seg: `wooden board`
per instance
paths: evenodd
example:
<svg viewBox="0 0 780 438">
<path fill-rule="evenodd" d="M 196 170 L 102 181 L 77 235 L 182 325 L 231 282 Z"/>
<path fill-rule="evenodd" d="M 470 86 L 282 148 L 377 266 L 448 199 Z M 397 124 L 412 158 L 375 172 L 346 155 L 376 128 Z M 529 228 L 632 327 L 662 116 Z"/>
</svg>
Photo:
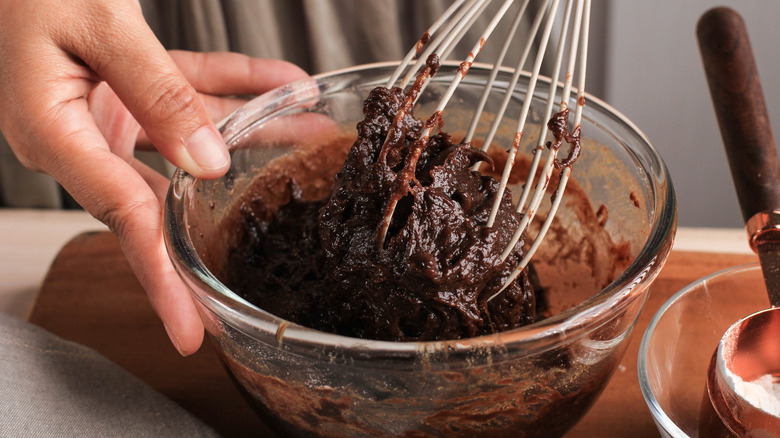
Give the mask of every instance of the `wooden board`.
<svg viewBox="0 0 780 438">
<path fill-rule="evenodd" d="M 63 248 L 53 263 L 45 279 L 29 318 L 34 323 L 62 337 L 88 346 L 98 351 L 209 424 L 226 436 L 274 436 L 256 417 L 233 385 L 210 344 L 206 343 L 196 355 L 185 358 L 178 355 L 167 339 L 164 328 L 155 315 L 119 248 L 116 238 L 107 232 L 78 235 Z M 641 337 L 654 313 L 671 295 L 696 279 L 727 267 L 757 261 L 756 256 L 673 252 L 655 283 L 635 329 L 629 348 L 617 372 L 593 408 L 566 437 L 659 437 L 639 389 L 636 367 L 636 358 Z"/>
</svg>

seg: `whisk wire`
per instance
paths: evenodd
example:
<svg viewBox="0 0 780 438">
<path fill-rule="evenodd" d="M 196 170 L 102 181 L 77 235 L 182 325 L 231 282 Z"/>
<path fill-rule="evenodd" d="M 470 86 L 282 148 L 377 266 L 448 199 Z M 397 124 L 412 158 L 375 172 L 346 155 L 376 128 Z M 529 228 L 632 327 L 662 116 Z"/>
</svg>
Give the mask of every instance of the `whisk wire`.
<svg viewBox="0 0 780 438">
<path fill-rule="evenodd" d="M 388 80 L 385 87 L 390 88 L 397 82 L 400 76 L 412 60 L 416 57 L 422 58 L 420 55 L 424 47 L 428 47 L 432 51 L 430 41 L 431 36 L 436 34 L 438 30 L 467 0 L 456 0 L 451 6 L 447 8 L 437 20 L 427 29 L 414 47 L 408 51 Z M 453 26 L 457 20 L 451 20 L 449 23 Z"/>
<path fill-rule="evenodd" d="M 446 44 L 440 54 L 440 59 L 444 60 L 448 58 L 457 45 L 466 35 L 466 31 L 472 27 L 488 7 L 492 0 L 488 0 L 480 5 L 476 14 L 468 14 L 468 20 L 461 28 L 462 31 L 455 35 L 447 45 Z"/>
<path fill-rule="evenodd" d="M 534 188 L 534 194 L 524 215 L 512 238 L 502 254 L 502 260 L 505 260 L 528 227 L 533 220 L 546 192 L 557 158 L 558 148 L 550 148 L 542 173 Z M 554 75 L 550 83 L 545 113 L 543 120 L 548 120 L 552 115 L 554 97 L 557 91 L 558 81 L 564 50 L 573 0 L 568 0 L 564 16 L 564 21 L 561 31 L 561 36 L 559 40 L 553 69 Z M 536 174 L 546 140 L 547 128 L 542 124 L 534 158 L 528 173 L 529 177 L 517 206 L 517 211 L 522 213 L 532 185 L 533 178 Z M 571 85 L 574 61 L 571 55 L 568 60 L 567 69 L 559 110 L 563 111 L 567 108 Z M 575 54 L 579 32 L 579 24 L 581 20 L 582 7 L 582 1 L 580 0 L 577 10 L 570 54 Z M 505 166 L 505 174 L 511 170 L 514 159 Z M 505 188 L 505 181 L 502 177 L 502 189 Z M 526 103 L 530 100 L 530 96 L 526 96 Z"/>
<path fill-rule="evenodd" d="M 440 56 L 452 46 L 456 45 L 465 36 L 468 25 L 473 24 L 472 18 L 476 19 L 481 13 L 491 0 L 468 0 L 463 6 L 452 15 L 452 19 L 445 23 L 439 32 L 428 34 L 430 40 L 425 46 L 423 51 L 419 53 L 416 59 L 411 58 L 405 63 L 401 63 L 396 70 L 398 76 L 405 71 L 413 59 L 415 61 L 403 77 L 398 87 L 405 88 L 424 66 L 429 56 L 437 51 Z M 396 82 L 394 81 L 388 86 L 391 86 Z M 424 33 L 423 38 L 427 38 Z"/>
<path fill-rule="evenodd" d="M 538 47 L 529 78 L 514 137 L 499 183 L 499 188 L 486 225 L 493 227 L 522 141 L 545 55 L 556 21 L 561 22 L 543 120 L 551 120 L 567 45 L 566 71 L 561 91 L 557 119 L 563 120 L 564 133 L 554 133 L 555 140 L 548 142 L 548 126 L 542 124 L 525 185 L 515 208 L 523 216 L 501 257 L 505 261 L 526 232 L 537 213 L 551 180 L 555 168 L 561 168 L 557 188 L 553 193 L 550 210 L 525 255 L 501 290 L 487 300 L 491 300 L 512 283 L 533 257 L 549 229 L 560 205 L 575 160 L 579 151 L 579 139 L 584 101 L 585 76 L 591 0 L 567 0 L 563 12 L 559 14 L 560 0 L 545 0 L 534 17 L 529 29 L 531 37 L 527 39 L 503 98 L 482 144 L 483 152 L 489 149 L 502 121 L 534 42 L 538 39 Z M 457 0 L 428 29 L 415 47 L 410 50 L 387 81 L 388 88 L 400 81 L 400 87 L 405 88 L 415 76 L 414 91 L 396 117 L 393 126 L 403 117 L 430 80 L 430 73 L 425 73 L 428 58 L 436 52 L 442 61 L 448 57 L 470 28 L 484 12 L 492 0 Z M 460 66 L 419 135 L 420 144 L 427 142 L 438 123 L 439 118 L 486 42 L 509 9 L 516 0 L 503 1 Z M 491 90 L 511 44 L 528 8 L 530 0 L 523 0 L 511 24 L 463 141 L 467 143 L 472 141 Z M 380 234 L 380 244 L 384 243 L 399 197 L 395 196 L 386 209 Z M 578 75 L 576 107 L 572 131 L 568 131 L 569 102 L 575 71 Z M 405 159 L 405 166 L 415 167 L 422 148 L 414 148 Z M 558 160 L 559 149 L 564 142 L 572 143 L 567 158 Z M 549 146 L 544 163 L 539 170 L 545 145 Z M 414 178 L 405 174 L 403 178 Z M 567 38 L 571 29 L 571 39 Z"/>
<path fill-rule="evenodd" d="M 530 0 L 525 0 L 519 9 L 505 39 L 504 43 L 491 71 L 490 75 L 485 85 L 470 125 L 462 142 L 466 143 L 470 143 L 481 119 L 481 116 L 499 71 L 500 71 L 507 53 L 526 11 Z M 524 64 L 531 49 L 533 42 L 533 38 L 528 38 L 527 43 L 515 69 L 515 74 L 514 74 L 501 105 L 495 116 L 496 120 L 501 119 L 512 96 L 512 92 L 518 80 Z M 499 123 L 491 124 L 491 129 L 486 137 L 482 147 L 482 151 L 487 151 L 494 135 L 498 128 Z M 545 8 L 540 8 L 537 17 L 531 27 L 530 35 L 535 35 L 537 31 Z M 474 170 L 479 166 L 476 163 Z"/>
<path fill-rule="evenodd" d="M 560 107 L 563 109 L 567 109 L 572 80 L 571 76 L 576 64 L 577 45 L 581 42 L 579 56 L 579 78 L 573 131 L 578 135 L 581 128 L 582 113 L 585 102 L 584 93 L 586 73 L 591 0 L 578 0 L 575 23 L 567 69 L 567 75 Z M 559 182 L 553 198 L 551 207 L 533 242 L 516 268 L 507 279 L 501 289 L 488 299 L 488 302 L 497 296 L 512 283 L 527 265 L 535 254 L 547 233 L 560 206 L 572 169 L 572 162 L 571 157 L 567 157 L 560 174 Z M 550 158 L 545 166 L 546 175 L 551 175 L 558 148 L 551 148 Z M 527 214 L 518 228 L 520 232 L 524 231 L 531 219 L 526 220 Z M 546 190 L 546 186 L 549 182 L 549 176 L 546 176 L 544 190 L 536 189 L 539 199 Z M 516 235 L 519 241 L 518 231 L 510 243 L 513 247 L 517 242 Z M 554 94 L 550 94 L 551 101 Z M 529 177 L 534 173 L 529 173 Z M 549 165 L 550 160 L 553 164 Z"/>
<path fill-rule="evenodd" d="M 450 100 L 458 86 L 466 75 L 472 64 L 481 51 L 489 37 L 512 4 L 516 0 L 505 0 L 495 15 L 488 24 L 479 39 L 472 48 L 465 60 L 461 62 L 460 67 L 441 98 L 437 106 L 433 111 L 433 118 L 441 114 Z M 381 247 L 383 244 L 398 202 L 398 198 L 393 198 L 390 203 L 384 215 L 380 231 L 379 243 Z M 436 124 L 432 123 L 426 123 L 420 136 L 417 141 L 422 142 L 426 142 L 429 138 Z M 407 157 L 409 167 L 413 167 L 419 157 L 419 151 L 412 157 Z M 480 10 L 487 4 L 480 4 L 475 10 Z M 399 111 L 395 118 L 403 117 L 403 114 Z M 464 28 L 457 26 L 458 32 L 462 32 Z M 448 43 L 452 41 L 452 39 L 448 39 Z M 466 18 L 467 23 L 470 18 Z"/>
<path fill-rule="evenodd" d="M 502 173 L 498 192 L 487 223 L 488 228 L 493 225 L 499 209 L 501 200 L 509 179 L 524 132 L 525 126 L 535 90 L 544 57 L 555 19 L 555 11 L 557 11 L 559 0 L 553 0 L 550 9 L 540 43 L 540 48 L 537 54 L 529 81 L 525 97 L 517 124 L 516 134 Z M 533 179 L 534 173 L 529 173 L 529 181 L 526 182 L 527 187 Z M 548 94 L 548 103 L 553 98 L 553 94 Z M 557 80 L 552 80 L 550 84 L 557 84 Z M 559 56 L 556 56 L 556 65 L 559 66 L 558 62 Z M 512 248 L 517 241 L 513 239 L 514 241 L 510 246 Z M 534 210 L 529 208 L 529 212 L 533 215 Z M 568 20 L 568 14 L 564 14 L 565 20 Z M 562 26 L 562 32 L 565 32 L 566 26 Z M 558 66 L 555 73 L 557 78 Z M 536 189 L 539 190 L 538 184 Z M 544 179 L 539 180 L 544 182 Z"/>
<path fill-rule="evenodd" d="M 538 187 L 532 184 L 544 151 L 544 147 L 547 141 L 547 126 L 544 124 L 540 124 L 537 144 L 533 152 L 533 159 L 528 172 L 528 180 L 524 186 L 523 190 L 517 205 L 517 211 L 522 213 L 530 195 L 532 186 L 539 197 L 531 201 L 531 205 L 537 206 L 529 209 L 532 214 L 524 216 L 525 222 L 518 226 L 519 230 L 512 239 L 512 245 L 514 245 L 521 234 L 535 214 L 535 209 L 541 201 L 541 197 L 547 185 L 543 185 L 544 189 L 540 191 Z M 562 35 L 559 39 L 548 94 L 544 114 L 542 120 L 548 120 L 551 118 L 554 105 L 554 98 L 558 85 L 560 70 L 562 62 L 563 47 L 566 37 L 567 26 L 563 25 L 561 31 Z M 548 168 L 554 161 L 554 158 L 549 157 L 544 168 Z M 545 172 L 544 174 L 548 179 L 552 171 L 549 167 L 550 172 Z M 506 250 L 502 258 L 503 260 L 509 252 Z M 568 17 L 568 12 L 563 16 Z M 540 177 L 540 181 L 545 180 Z"/>
</svg>

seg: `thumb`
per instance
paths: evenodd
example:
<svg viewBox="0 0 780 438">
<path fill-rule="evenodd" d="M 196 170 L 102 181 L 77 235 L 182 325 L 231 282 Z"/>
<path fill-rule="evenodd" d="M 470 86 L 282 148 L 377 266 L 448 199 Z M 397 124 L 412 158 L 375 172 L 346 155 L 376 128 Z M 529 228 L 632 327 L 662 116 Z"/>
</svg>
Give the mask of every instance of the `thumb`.
<svg viewBox="0 0 780 438">
<path fill-rule="evenodd" d="M 87 19 L 95 21 L 88 32 L 68 36 L 74 46 L 69 50 L 84 61 L 101 78 L 106 81 L 141 126 L 152 143 L 166 159 L 196 177 L 211 178 L 221 176 L 229 167 L 230 157 L 222 138 L 211 119 L 200 97 L 192 85 L 187 81 L 146 23 L 139 8 L 125 2 L 110 2 L 113 7 L 96 12 Z M 96 40 L 100 47 L 93 47 Z"/>
</svg>

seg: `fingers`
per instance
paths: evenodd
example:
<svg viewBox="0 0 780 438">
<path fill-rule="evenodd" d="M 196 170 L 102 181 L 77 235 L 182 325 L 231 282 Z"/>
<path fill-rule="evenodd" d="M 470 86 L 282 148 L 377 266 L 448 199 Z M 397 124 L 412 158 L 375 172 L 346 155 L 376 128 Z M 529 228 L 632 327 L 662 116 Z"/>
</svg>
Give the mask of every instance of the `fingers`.
<svg viewBox="0 0 780 438">
<path fill-rule="evenodd" d="M 15 152 L 26 165 L 45 171 L 57 179 L 86 210 L 105 223 L 117 235 L 128 260 L 177 349 L 184 355 L 196 351 L 203 339 L 203 327 L 191 297 L 170 263 L 163 242 L 160 200 L 164 197 L 167 181 L 132 158 L 133 139 L 140 128 L 165 158 L 199 178 L 219 177 L 229 166 L 229 155 L 202 98 L 190 82 L 210 94 L 258 94 L 306 74 L 292 65 L 276 61 L 261 61 L 234 54 L 201 55 L 174 53 L 184 73 L 159 43 L 146 24 L 136 2 L 128 0 L 42 0 L 38 2 L 0 2 L 0 15 L 6 19 L 0 30 L 0 79 L 4 79 L 0 92 L 0 125 Z M 222 100 L 211 108 L 225 113 L 239 104 L 234 100 Z M 110 86 L 98 85 L 102 79 Z"/>
<path fill-rule="evenodd" d="M 87 64 L 101 78 L 105 80 L 141 126 L 152 143 L 168 160 L 197 177 L 212 178 L 222 175 L 229 166 L 229 155 L 222 140 L 196 91 L 185 78 L 146 24 L 140 10 L 132 4 L 124 1 L 90 2 L 90 13 L 79 17 L 88 22 L 59 36 L 58 45 Z"/>
<path fill-rule="evenodd" d="M 242 54 L 223 52 L 201 53 L 181 51 L 171 51 L 169 53 L 187 80 L 200 92 L 213 95 L 229 95 L 260 94 L 293 81 L 309 77 L 305 71 L 289 62 L 277 60 L 252 58 Z"/>
<path fill-rule="evenodd" d="M 201 95 L 202 99 L 209 115 L 213 121 L 218 121 L 223 119 L 237 109 L 249 101 L 243 98 L 222 97 L 207 95 Z M 154 146 L 142 130 L 136 137 L 135 149 L 142 150 L 154 150 Z"/>
<path fill-rule="evenodd" d="M 166 253 L 161 226 L 161 203 L 165 185 L 164 178 L 137 162 L 132 166 L 110 151 L 97 127 L 83 115 L 81 108 L 70 108 L 70 114 L 81 114 L 67 120 L 55 120 L 53 124 L 42 130 L 42 139 L 62 149 L 61 161 L 45 170 L 59 181 L 84 208 L 107 225 L 118 236 L 123 252 L 142 286 L 146 290 L 153 308 L 162 321 L 168 334 L 178 351 L 184 355 L 191 354 L 199 348 L 203 338 L 203 326 L 189 292 L 180 280 Z"/>
<path fill-rule="evenodd" d="M 96 90 L 99 78 L 93 65 L 113 72 L 112 80 L 125 86 L 121 99 L 125 103 L 149 90 L 156 91 L 156 100 L 166 94 L 155 88 L 155 84 L 184 86 L 184 93 L 188 93 L 187 84 L 163 50 L 156 53 L 148 35 L 127 44 L 128 35 L 138 31 L 139 12 L 136 4 L 121 0 L 40 0 L 36 2 L 0 2 L 0 14 L 4 19 L 0 32 L 0 103 L 0 128 L 17 156 L 28 166 L 47 172 L 59 181 L 87 211 L 108 225 L 117 235 L 130 264 L 179 351 L 185 354 L 193 353 L 203 341 L 203 327 L 189 293 L 176 274 L 167 256 L 162 238 L 160 201 L 164 185 L 159 176 L 133 161 L 131 147 L 112 150 L 107 139 L 131 138 L 138 128 L 107 91 Z M 176 156 L 176 147 L 184 149 L 188 135 L 203 126 L 214 128 L 201 104 L 186 107 L 197 122 L 192 124 L 175 114 L 168 118 L 175 141 L 169 142 L 167 152 Z M 128 78 L 116 71 L 126 47 L 132 47 L 130 51 L 142 51 L 144 46 L 151 46 L 149 63 L 161 61 L 161 70 L 152 69 L 142 74 L 125 64 Z M 153 105 L 141 98 L 135 101 L 136 113 L 146 106 L 149 114 Z M 96 120 L 90 112 L 88 101 L 100 115 Z M 162 82 L 153 80 L 157 71 L 162 71 Z M 172 105 L 163 98 L 161 106 L 169 110 Z M 132 80 L 142 91 L 132 91 Z M 166 117 L 157 117 L 160 125 Z M 225 151 L 220 139 L 217 146 Z"/>
<path fill-rule="evenodd" d="M 202 100 L 212 121 L 221 120 L 247 102 L 248 99 L 230 96 L 251 95 L 258 95 L 294 81 L 310 78 L 303 70 L 293 64 L 283 61 L 252 58 L 242 54 L 223 52 L 200 53 L 181 51 L 169 51 L 171 56 L 185 77 L 201 95 Z M 142 131 L 138 137 L 137 148 L 150 150 L 153 146 L 146 133 Z"/>
<path fill-rule="evenodd" d="M 131 166 L 146 183 L 161 205 L 163 205 L 165 199 L 170 185 L 169 179 L 165 177 L 152 168 L 137 159 L 133 158 L 129 163 Z"/>
</svg>

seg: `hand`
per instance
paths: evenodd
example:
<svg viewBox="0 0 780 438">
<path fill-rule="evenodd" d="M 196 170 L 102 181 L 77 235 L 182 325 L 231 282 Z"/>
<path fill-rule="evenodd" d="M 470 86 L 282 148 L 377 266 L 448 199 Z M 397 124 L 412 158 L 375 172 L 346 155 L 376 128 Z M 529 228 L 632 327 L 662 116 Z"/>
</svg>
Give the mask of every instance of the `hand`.
<svg viewBox="0 0 780 438">
<path fill-rule="evenodd" d="M 302 70 L 286 62 L 252 59 L 239 54 L 166 52 L 145 22 L 136 0 L 0 0 L 0 14 L 4 22 L 0 29 L 0 128 L 20 161 L 29 168 L 51 174 L 91 214 L 106 224 L 118 236 L 122 249 L 178 351 L 185 356 L 197 351 L 203 339 L 203 327 L 191 298 L 170 263 L 162 240 L 161 206 L 169 181 L 132 157 L 137 141 L 151 144 L 173 164 L 200 178 L 213 178 L 222 175 L 229 168 L 229 154 L 211 119 L 223 116 L 240 104 L 240 100 L 218 96 L 260 93 L 306 75 Z"/>
</svg>

